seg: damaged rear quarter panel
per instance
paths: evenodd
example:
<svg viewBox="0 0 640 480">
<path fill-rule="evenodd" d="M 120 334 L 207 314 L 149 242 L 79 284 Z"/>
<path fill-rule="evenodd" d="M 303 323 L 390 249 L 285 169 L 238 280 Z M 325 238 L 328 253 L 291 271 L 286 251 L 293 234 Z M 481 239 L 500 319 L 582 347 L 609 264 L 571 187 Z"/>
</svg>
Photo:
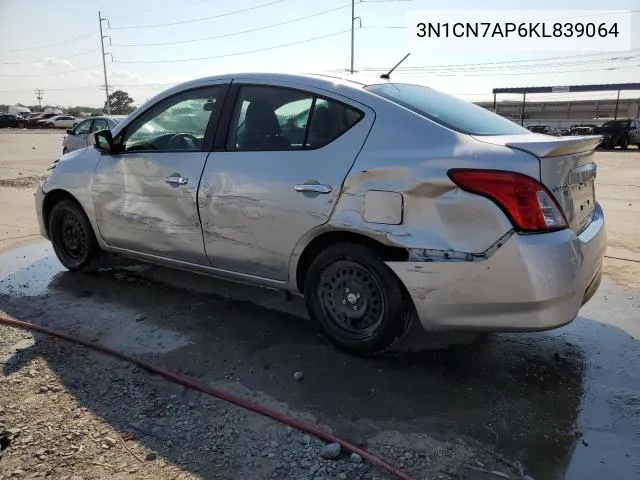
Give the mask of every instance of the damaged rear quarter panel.
<svg viewBox="0 0 640 480">
<path fill-rule="evenodd" d="M 487 144 L 441 126 L 410 111 L 381 102 L 376 107 L 376 122 L 345 183 L 330 222 L 333 228 L 361 233 L 390 246 L 409 248 L 419 248 L 474 253 L 484 252 L 513 227 L 502 211 L 491 201 L 483 197 L 462 191 L 448 178 L 447 173 L 451 168 L 483 168 L 516 171 L 539 179 L 539 164 L 535 157 L 506 147 Z M 365 196 L 371 190 L 397 192 L 403 196 L 403 221 L 397 225 L 366 222 L 364 214 Z"/>
</svg>

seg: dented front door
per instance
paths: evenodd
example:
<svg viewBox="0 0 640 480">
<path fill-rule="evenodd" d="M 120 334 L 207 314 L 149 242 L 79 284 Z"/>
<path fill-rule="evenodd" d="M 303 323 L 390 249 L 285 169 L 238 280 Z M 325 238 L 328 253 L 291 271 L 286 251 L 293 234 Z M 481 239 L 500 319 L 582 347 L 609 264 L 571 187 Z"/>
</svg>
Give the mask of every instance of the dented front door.
<svg viewBox="0 0 640 480">
<path fill-rule="evenodd" d="M 223 97 L 224 86 L 210 86 L 183 92 L 161 101 L 127 125 L 114 140 L 116 146 L 121 145 L 118 153 L 102 156 L 94 174 L 93 193 L 95 214 L 100 235 L 110 246 L 169 259 L 198 264 L 207 264 L 197 208 L 197 195 L 200 178 L 209 153 L 219 110 L 217 106 Z"/>
<path fill-rule="evenodd" d="M 109 245 L 137 252 L 200 264 L 206 263 L 196 203 L 198 181 L 207 157 L 207 152 L 150 153 L 146 152 L 120 156 L 106 156 L 102 158 L 94 177 L 94 194 L 96 217 L 100 234 Z"/>
</svg>

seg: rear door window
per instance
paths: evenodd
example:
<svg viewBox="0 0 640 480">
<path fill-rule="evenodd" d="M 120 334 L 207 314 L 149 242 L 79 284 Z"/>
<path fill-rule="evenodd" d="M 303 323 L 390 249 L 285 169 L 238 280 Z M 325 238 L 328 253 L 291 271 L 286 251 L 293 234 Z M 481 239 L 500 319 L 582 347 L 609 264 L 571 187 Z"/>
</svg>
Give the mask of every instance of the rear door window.
<svg viewBox="0 0 640 480">
<path fill-rule="evenodd" d="M 280 87 L 264 86 L 242 86 L 238 97 L 227 142 L 227 148 L 235 150 L 294 150 L 319 148 L 325 146 L 347 131 L 363 117 L 362 112 L 336 101 L 320 97 L 312 93 Z"/>
<path fill-rule="evenodd" d="M 391 101 L 452 130 L 472 135 L 492 135 L 531 134 L 529 130 L 497 114 L 478 106 L 424 86 L 407 84 L 386 83 L 370 85 L 364 88 L 374 94 Z"/>
</svg>

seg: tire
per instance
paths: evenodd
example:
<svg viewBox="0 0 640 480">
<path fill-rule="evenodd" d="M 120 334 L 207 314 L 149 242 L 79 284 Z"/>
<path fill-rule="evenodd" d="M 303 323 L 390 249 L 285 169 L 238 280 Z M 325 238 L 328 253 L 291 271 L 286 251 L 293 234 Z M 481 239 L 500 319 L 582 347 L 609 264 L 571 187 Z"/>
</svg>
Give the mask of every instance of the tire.
<svg viewBox="0 0 640 480">
<path fill-rule="evenodd" d="M 49 222 L 49 235 L 56 255 L 62 264 L 71 271 L 84 273 L 97 270 L 101 263 L 101 252 L 90 223 L 86 215 L 78 204 L 71 200 L 62 200 L 55 204 L 51 212 Z"/>
<path fill-rule="evenodd" d="M 63 155 L 67 155 L 65 154 L 69 153 L 68 150 L 68 148 L 66 147 L 64 147 L 62 153 Z"/>
<path fill-rule="evenodd" d="M 626 150 L 628 148 L 628 144 L 629 144 L 628 138 L 623 138 L 620 142 L 620 147 L 622 150 Z"/>
<path fill-rule="evenodd" d="M 379 255 L 372 249 L 366 246 L 349 243 L 341 243 L 329 247 L 320 253 L 312 263 L 305 278 L 304 293 L 307 309 L 321 332 L 337 349 L 354 354 L 361 355 L 377 353 L 385 350 L 393 344 L 395 340 L 403 334 L 411 317 L 409 307 L 410 303 L 405 301 L 404 291 L 397 277 L 384 263 Z"/>
</svg>

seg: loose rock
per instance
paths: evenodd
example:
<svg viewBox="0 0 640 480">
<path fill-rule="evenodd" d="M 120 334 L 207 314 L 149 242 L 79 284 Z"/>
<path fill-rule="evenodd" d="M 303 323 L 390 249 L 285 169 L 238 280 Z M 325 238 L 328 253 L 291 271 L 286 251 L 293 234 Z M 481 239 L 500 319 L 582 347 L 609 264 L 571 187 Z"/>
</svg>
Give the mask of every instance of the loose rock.
<svg viewBox="0 0 640 480">
<path fill-rule="evenodd" d="M 351 453 L 348 460 L 351 463 L 358 464 L 362 463 L 362 457 L 356 453 Z"/>
<path fill-rule="evenodd" d="M 332 443 L 325 446 L 322 450 L 320 454 L 321 457 L 327 459 L 335 459 L 339 457 L 341 453 L 341 448 L 340 444 L 336 443 Z"/>
<path fill-rule="evenodd" d="M 304 379 L 304 375 L 303 372 L 298 371 L 293 374 L 294 379 L 297 381 L 301 381 Z"/>
<path fill-rule="evenodd" d="M 145 460 L 148 461 L 152 461 L 156 459 L 157 457 L 157 453 L 153 452 L 149 452 L 145 457 Z"/>
<path fill-rule="evenodd" d="M 105 437 L 103 440 L 103 443 L 108 446 L 107 447 L 111 448 L 115 447 L 116 443 L 117 442 L 113 439 L 109 437 Z"/>
</svg>

